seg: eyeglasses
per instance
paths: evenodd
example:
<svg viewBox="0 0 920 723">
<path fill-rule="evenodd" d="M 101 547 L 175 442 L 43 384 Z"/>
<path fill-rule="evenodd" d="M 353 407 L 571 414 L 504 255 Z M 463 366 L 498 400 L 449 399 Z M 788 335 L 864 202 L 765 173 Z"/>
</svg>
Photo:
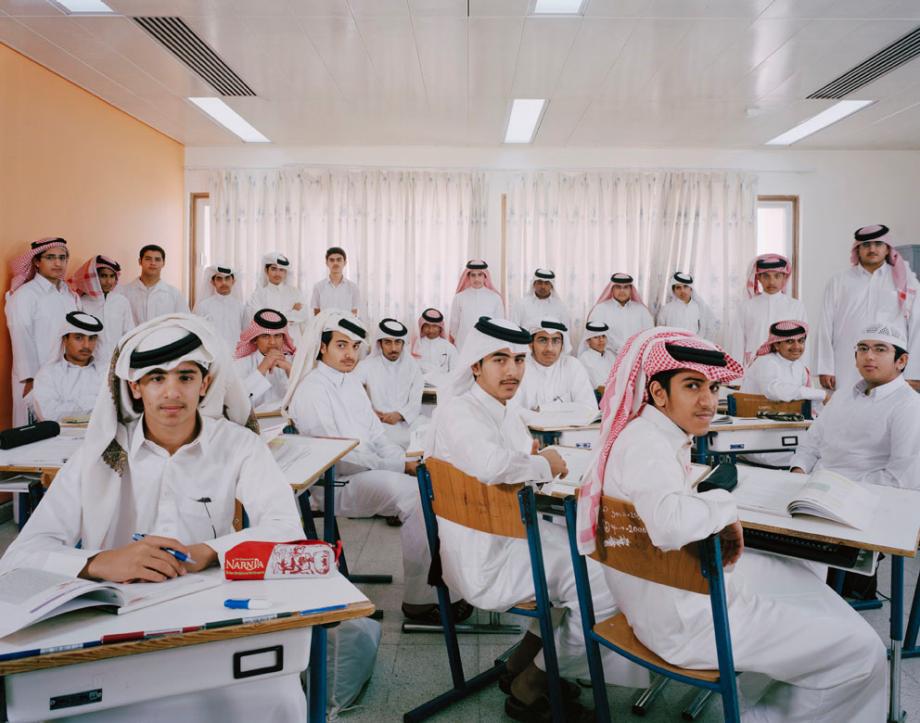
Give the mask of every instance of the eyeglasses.
<svg viewBox="0 0 920 723">
<path fill-rule="evenodd" d="M 855 348 L 857 353 L 864 354 L 868 353 L 870 350 L 876 354 L 885 354 L 893 350 L 893 347 L 887 344 L 877 344 L 871 345 L 862 343 L 858 343 Z"/>
</svg>

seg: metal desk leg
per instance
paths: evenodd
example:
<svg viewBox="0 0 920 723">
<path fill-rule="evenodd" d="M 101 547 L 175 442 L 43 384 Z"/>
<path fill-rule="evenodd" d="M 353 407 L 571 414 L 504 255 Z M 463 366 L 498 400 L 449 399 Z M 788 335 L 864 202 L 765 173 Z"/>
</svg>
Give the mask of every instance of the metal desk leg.
<svg viewBox="0 0 920 723">
<path fill-rule="evenodd" d="M 918 631 L 920 631 L 920 579 L 918 579 L 918 583 L 915 588 L 913 599 L 908 620 L 908 624 L 902 654 L 902 658 L 911 658 L 920 657 L 920 646 L 917 645 Z"/>
<path fill-rule="evenodd" d="M 327 628 L 321 625 L 312 627 L 311 649 L 308 674 L 309 682 L 308 688 L 309 694 L 308 723 L 325 723 L 326 717 L 326 702 L 327 680 L 326 659 L 327 637 Z"/>
<path fill-rule="evenodd" d="M 708 435 L 695 437 L 696 447 L 696 458 L 694 461 L 701 464 L 706 464 L 709 452 L 708 447 Z"/>
<path fill-rule="evenodd" d="M 891 605 L 890 628 L 891 645 L 890 652 L 890 675 L 891 687 L 888 719 L 889 723 L 901 723 L 904 719 L 904 714 L 901 708 L 900 694 L 901 658 L 903 639 L 903 560 L 901 556 L 893 555 L 892 560 L 891 583 Z"/>
</svg>

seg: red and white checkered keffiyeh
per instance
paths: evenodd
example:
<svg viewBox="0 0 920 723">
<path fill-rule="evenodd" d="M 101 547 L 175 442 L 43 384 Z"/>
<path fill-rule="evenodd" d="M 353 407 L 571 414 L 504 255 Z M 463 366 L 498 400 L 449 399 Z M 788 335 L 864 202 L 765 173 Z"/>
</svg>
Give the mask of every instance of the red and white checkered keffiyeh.
<svg viewBox="0 0 920 723">
<path fill-rule="evenodd" d="M 886 262 L 892 266 L 892 279 L 897 291 L 898 296 L 899 308 L 903 317 L 909 320 L 917 290 L 910 282 L 912 278 L 910 267 L 894 246 L 887 227 L 880 225 L 862 227 L 855 232 L 850 257 L 851 264 L 855 266 L 859 264 L 858 254 L 857 250 L 860 244 L 866 242 L 858 237 L 862 234 L 875 235 L 871 240 L 882 241 L 887 244 L 889 250 Z"/>
<path fill-rule="evenodd" d="M 114 271 L 116 278 L 116 286 L 120 279 L 121 267 L 114 259 L 101 255 L 97 255 L 90 258 L 76 270 L 74 274 L 67 279 L 68 286 L 78 295 L 83 295 L 98 299 L 104 295 L 98 276 L 98 266 L 104 266 Z"/>
<path fill-rule="evenodd" d="M 758 274 L 766 271 L 780 271 L 785 274 L 786 278 L 783 287 L 784 292 L 792 272 L 791 265 L 788 259 L 782 255 L 771 253 L 758 255 L 752 262 L 748 272 L 746 288 L 748 297 L 751 298 L 762 293 L 762 289 L 759 281 L 757 277 Z M 757 267 L 759 262 L 773 263 L 783 261 L 785 266 L 769 269 L 761 269 L 759 271 Z"/>
<path fill-rule="evenodd" d="M 796 320 L 782 320 L 770 325 L 768 339 L 756 350 L 756 356 L 763 356 L 772 352 L 772 344 L 792 339 L 805 339 L 807 335 L 809 327 L 805 322 Z M 804 329 L 803 333 L 790 336 L 786 336 L 775 334 L 773 330 L 782 331 L 791 331 L 800 328 Z"/>
<path fill-rule="evenodd" d="M 474 269 L 464 268 L 459 279 L 455 294 L 472 287 L 472 283 L 469 277 L 471 271 L 483 271 L 485 274 L 485 281 L 484 286 L 499 295 L 504 305 L 504 300 L 500 293 L 493 284 L 488 267 L 481 269 Z M 471 260 L 469 263 L 485 264 L 484 260 Z"/>
<path fill-rule="evenodd" d="M 418 320 L 417 329 L 411 336 L 410 349 L 411 355 L 416 358 L 421 358 L 421 353 L 417 348 L 419 340 L 422 336 L 422 326 L 425 324 L 431 324 L 439 327 L 439 336 L 449 342 L 450 340 L 445 325 L 444 315 L 439 310 L 432 308 L 428 308 L 423 311 Z M 440 321 L 432 321 L 424 318 L 425 314 L 432 315 L 432 311 L 440 316 Z"/>
<path fill-rule="evenodd" d="M 257 312 L 247 328 L 241 332 L 240 337 L 235 349 L 234 358 L 239 359 L 250 355 L 258 350 L 255 340 L 259 335 L 282 333 L 284 337 L 283 348 L 283 353 L 287 355 L 294 355 L 296 351 L 286 325 L 283 329 L 267 328 L 257 323 L 256 318 L 260 316 L 270 322 L 279 322 L 286 319 L 283 315 L 274 310 L 266 309 Z"/>
<path fill-rule="evenodd" d="M 595 308 L 602 303 L 614 299 L 613 292 L 614 283 L 611 279 L 605 287 L 601 294 L 596 301 L 587 318 L 590 319 Z M 641 305 L 647 307 L 641 297 L 634 281 L 631 284 L 631 292 L 630 301 Z M 616 282 L 621 284 L 624 282 Z"/>
<path fill-rule="evenodd" d="M 640 414 L 646 403 L 646 388 L 650 379 L 660 372 L 685 369 L 699 372 L 712 381 L 727 382 L 742 377 L 742 366 L 726 355 L 727 365 L 723 367 L 673 359 L 666 347 L 666 343 L 675 343 L 681 346 L 713 351 L 723 351 L 720 347 L 698 337 L 686 330 L 667 327 L 656 327 L 631 336 L 620 350 L 607 381 L 605 391 L 600 404 L 602 418 L 600 439 L 602 443 L 589 470 L 589 478 L 579 492 L 577 514 L 577 540 L 579 551 L 583 554 L 594 552 L 598 516 L 606 467 L 613 445 L 628 423 Z"/>
<path fill-rule="evenodd" d="M 14 293 L 21 286 L 34 278 L 36 271 L 33 259 L 45 252 L 54 248 L 60 248 L 67 250 L 66 240 L 56 237 L 46 237 L 32 243 L 28 251 L 13 259 L 10 263 L 10 267 L 12 276 L 10 290 L 10 294 Z"/>
</svg>

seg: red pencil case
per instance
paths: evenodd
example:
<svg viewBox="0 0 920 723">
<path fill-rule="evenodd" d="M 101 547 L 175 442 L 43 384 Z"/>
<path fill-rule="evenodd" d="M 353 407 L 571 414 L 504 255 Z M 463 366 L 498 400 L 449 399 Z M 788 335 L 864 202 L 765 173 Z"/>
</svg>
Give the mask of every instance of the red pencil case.
<svg viewBox="0 0 920 723">
<path fill-rule="evenodd" d="M 255 541 L 247 541 L 237 544 L 226 553 L 224 561 L 225 578 L 231 580 L 248 580 L 279 579 L 289 577 L 326 577 L 332 574 L 337 568 L 336 564 L 341 550 L 341 542 L 335 547 L 326 542 L 317 540 L 298 540 L 282 543 Z"/>
</svg>

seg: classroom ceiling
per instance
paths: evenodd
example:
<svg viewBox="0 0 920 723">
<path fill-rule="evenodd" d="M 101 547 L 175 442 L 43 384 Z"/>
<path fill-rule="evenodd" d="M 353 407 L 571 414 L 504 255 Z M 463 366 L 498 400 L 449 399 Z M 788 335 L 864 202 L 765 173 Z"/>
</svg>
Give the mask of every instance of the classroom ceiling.
<svg viewBox="0 0 920 723">
<path fill-rule="evenodd" d="M 920 25 L 920 0 L 586 0 L 583 17 L 537 17 L 530 14 L 534 0 L 106 0 L 115 16 L 70 16 L 49 0 L 0 0 L 0 41 L 188 146 L 241 144 L 185 98 L 217 93 L 144 31 L 131 16 L 179 16 L 255 91 L 255 96 L 223 99 L 274 143 L 286 145 L 501 145 L 511 101 L 514 97 L 544 97 L 550 99 L 534 145 L 754 148 L 836 102 L 810 99 L 806 96 Z M 920 59 L 914 59 L 846 97 L 878 102 L 799 143 L 793 148 L 920 149 Z"/>
</svg>

